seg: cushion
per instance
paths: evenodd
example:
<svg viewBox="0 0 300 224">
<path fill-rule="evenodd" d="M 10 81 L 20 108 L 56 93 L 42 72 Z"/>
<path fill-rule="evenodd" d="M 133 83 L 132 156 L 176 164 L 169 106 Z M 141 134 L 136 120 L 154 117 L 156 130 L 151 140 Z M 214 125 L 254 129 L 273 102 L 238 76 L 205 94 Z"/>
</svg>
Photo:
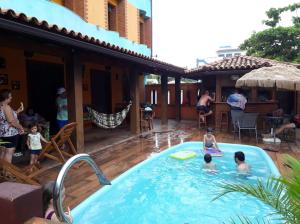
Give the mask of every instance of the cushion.
<svg viewBox="0 0 300 224">
<path fill-rule="evenodd" d="M 23 223 L 28 220 L 32 217 L 43 217 L 42 202 L 42 190 L 40 186 L 31 185 L 11 182 L 4 182 L 0 184 L 0 211 L 1 223 L 19 224 Z"/>
<path fill-rule="evenodd" d="M 196 157 L 197 154 L 193 151 L 178 151 L 178 152 L 171 154 L 170 157 L 173 158 L 181 160 L 191 159 L 190 158 Z"/>
</svg>

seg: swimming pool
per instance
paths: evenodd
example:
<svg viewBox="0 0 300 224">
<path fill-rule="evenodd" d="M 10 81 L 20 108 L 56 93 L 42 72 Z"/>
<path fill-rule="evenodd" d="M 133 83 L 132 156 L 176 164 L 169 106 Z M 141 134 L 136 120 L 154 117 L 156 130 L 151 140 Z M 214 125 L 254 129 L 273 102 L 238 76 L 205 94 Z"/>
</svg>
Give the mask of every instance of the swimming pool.
<svg viewBox="0 0 300 224">
<path fill-rule="evenodd" d="M 219 146 L 225 153 L 223 157 L 214 157 L 213 160 L 216 164 L 219 172 L 215 174 L 202 170 L 203 158 L 201 150 L 202 146 L 202 142 L 187 142 L 172 147 L 164 151 L 137 165 L 112 181 L 112 185 L 104 187 L 92 195 L 71 211 L 74 217 L 74 223 L 105 224 L 192 224 L 206 223 L 208 224 L 221 223 L 239 215 L 243 215 L 252 218 L 260 219 L 274 210 L 251 197 L 247 197 L 237 193 L 233 193 L 223 197 L 215 201 L 211 201 L 220 189 L 217 184 L 225 181 L 234 182 L 244 182 L 255 183 L 258 177 L 266 180 L 269 175 L 278 176 L 280 175 L 276 167 L 270 158 L 264 151 L 257 147 L 252 146 L 220 143 Z M 242 177 L 236 174 L 235 165 L 233 159 L 233 154 L 237 151 L 243 151 L 246 155 L 246 160 L 252 167 L 251 175 L 247 177 Z M 169 157 L 170 154 L 181 150 L 192 150 L 197 153 L 197 157 L 187 160 L 181 161 Z M 272 221 L 271 223 L 280 223 Z"/>
</svg>

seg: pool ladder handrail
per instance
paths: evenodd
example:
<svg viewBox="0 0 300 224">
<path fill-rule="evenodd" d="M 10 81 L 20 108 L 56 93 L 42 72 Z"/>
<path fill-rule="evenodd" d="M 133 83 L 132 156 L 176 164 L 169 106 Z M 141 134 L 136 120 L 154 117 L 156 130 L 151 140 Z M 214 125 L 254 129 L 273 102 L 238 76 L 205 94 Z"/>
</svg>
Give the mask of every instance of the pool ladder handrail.
<svg viewBox="0 0 300 224">
<path fill-rule="evenodd" d="M 87 154 L 77 154 L 69 159 L 63 166 L 61 169 L 55 182 L 53 193 L 53 203 L 55 212 L 58 218 L 61 222 L 65 222 L 69 224 L 73 223 L 65 213 L 63 209 L 61 194 L 61 192 L 63 185 L 64 180 L 67 174 L 70 169 L 76 162 L 81 161 L 86 161 L 93 169 L 95 171 L 98 178 L 100 184 L 105 185 L 111 185 L 110 181 L 107 179 L 101 170 L 97 165 L 95 161 Z"/>
</svg>

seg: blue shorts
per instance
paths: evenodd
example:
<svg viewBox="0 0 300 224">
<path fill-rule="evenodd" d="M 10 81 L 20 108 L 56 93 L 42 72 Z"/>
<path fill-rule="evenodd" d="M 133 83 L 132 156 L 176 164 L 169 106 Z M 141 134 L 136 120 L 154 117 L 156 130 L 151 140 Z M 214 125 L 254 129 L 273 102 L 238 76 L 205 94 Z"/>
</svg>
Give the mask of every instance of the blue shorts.
<svg viewBox="0 0 300 224">
<path fill-rule="evenodd" d="M 34 155 L 39 155 L 41 153 L 42 149 L 36 149 L 34 150 L 30 150 L 30 153 Z"/>
<path fill-rule="evenodd" d="M 57 124 L 59 128 L 60 129 L 66 125 L 67 123 L 68 125 L 68 120 L 57 120 Z"/>
</svg>

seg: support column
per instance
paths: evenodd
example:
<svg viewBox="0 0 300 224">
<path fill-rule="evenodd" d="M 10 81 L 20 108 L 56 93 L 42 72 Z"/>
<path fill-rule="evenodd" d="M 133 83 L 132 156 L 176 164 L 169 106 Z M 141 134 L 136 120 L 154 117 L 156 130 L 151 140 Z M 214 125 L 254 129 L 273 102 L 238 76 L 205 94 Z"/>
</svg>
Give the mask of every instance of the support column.
<svg viewBox="0 0 300 224">
<path fill-rule="evenodd" d="M 217 102 L 221 102 L 222 100 L 222 85 L 221 83 L 222 81 L 220 76 L 216 76 L 216 86 L 215 93 L 216 91 L 215 99 L 216 97 L 215 101 Z"/>
<path fill-rule="evenodd" d="M 130 112 L 130 129 L 133 134 L 139 134 L 140 132 L 140 100 L 139 81 L 139 77 L 138 72 L 133 70 L 129 75 L 130 79 L 130 92 L 131 96 L 132 104 Z"/>
<path fill-rule="evenodd" d="M 257 87 L 253 87 L 251 90 L 251 101 L 254 102 L 258 102 L 258 98 L 257 94 L 258 92 L 258 88 Z"/>
<path fill-rule="evenodd" d="M 66 61 L 66 84 L 68 95 L 68 110 L 69 122 L 76 122 L 77 124 L 75 131 L 74 142 L 73 142 L 78 152 L 84 152 L 84 136 L 83 113 L 83 108 L 82 85 L 82 65 L 80 59 L 79 54 L 74 51 Z"/>
<path fill-rule="evenodd" d="M 181 78 L 180 76 L 176 76 L 175 79 L 175 101 L 176 121 L 180 121 L 181 119 L 181 93 L 180 84 Z"/>
<path fill-rule="evenodd" d="M 168 123 L 168 116 L 167 112 L 168 102 L 168 76 L 166 75 L 161 75 L 161 124 L 164 125 Z"/>
<path fill-rule="evenodd" d="M 145 83 L 144 79 L 145 79 L 144 75 L 140 75 L 139 78 L 139 86 L 140 96 L 140 100 L 143 104 L 144 103 L 146 102 L 145 95 Z"/>
</svg>

